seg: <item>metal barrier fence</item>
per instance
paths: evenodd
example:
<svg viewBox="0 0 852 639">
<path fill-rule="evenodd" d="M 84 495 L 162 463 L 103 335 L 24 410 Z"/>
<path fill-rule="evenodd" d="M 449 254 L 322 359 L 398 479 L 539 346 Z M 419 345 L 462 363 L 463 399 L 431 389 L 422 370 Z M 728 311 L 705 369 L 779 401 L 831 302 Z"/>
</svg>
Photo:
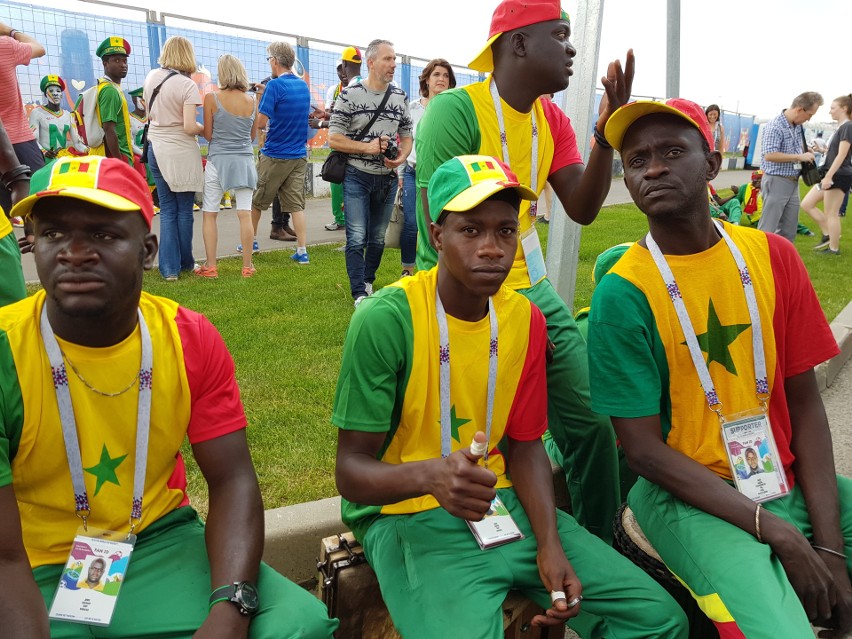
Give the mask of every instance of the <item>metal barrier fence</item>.
<svg viewBox="0 0 852 639">
<path fill-rule="evenodd" d="M 0 20 L 33 36 L 46 46 L 47 54 L 26 66 L 18 67 L 19 87 L 28 110 L 34 108 L 44 101 L 39 86 L 42 76 L 56 72 L 65 79 L 67 86 L 62 106 L 69 108 L 83 89 L 93 85 L 102 74 L 101 62 L 94 53 L 101 40 L 117 34 L 128 40 L 132 48 L 128 74 L 123 84 L 126 92 L 141 86 L 149 70 L 156 67 L 162 44 L 169 36 L 182 35 L 193 43 L 199 67 L 193 77 L 202 95 L 215 90 L 218 57 L 225 52 L 234 55 L 244 63 L 251 81 L 258 81 L 270 75 L 265 48 L 273 40 L 283 40 L 295 45 L 298 63 L 297 67 L 310 87 L 313 104 L 323 106 L 328 87 L 337 84 L 336 63 L 343 48 L 352 45 L 364 48 L 364 43 L 336 43 L 312 37 L 283 33 L 154 11 L 94 0 L 80 0 L 75 11 L 0 0 Z M 428 61 L 403 54 L 395 72 L 395 82 L 407 92 L 411 100 L 419 97 L 419 76 Z M 722 117 L 728 140 L 726 151 L 740 151 L 748 141 L 748 132 L 755 120 L 753 116 L 723 112 Z M 480 80 L 484 76 L 463 66 L 453 64 L 458 86 L 464 86 Z M 328 129 L 312 131 L 311 147 L 324 146 Z M 562 92 L 554 97 L 556 104 L 562 104 Z M 598 90 L 597 103 L 603 92 Z"/>
<path fill-rule="evenodd" d="M 79 2 L 77 11 L 0 0 L 0 20 L 30 34 L 46 46 L 47 54 L 29 65 L 18 67 L 19 87 L 28 110 L 44 102 L 39 86 L 41 78 L 50 73 L 58 74 L 66 80 L 67 87 L 63 101 L 64 109 L 73 106 L 80 92 L 93 85 L 102 74 L 102 64 L 94 53 L 101 40 L 114 35 L 125 37 L 132 47 L 128 74 L 122 85 L 126 92 L 141 86 L 149 70 L 156 67 L 162 44 L 170 35 L 184 36 L 193 43 L 199 68 L 193 77 L 202 95 L 215 90 L 218 57 L 224 53 L 231 53 L 242 61 L 252 81 L 258 81 L 270 75 L 265 48 L 271 41 L 282 40 L 294 45 L 297 55 L 297 70 L 311 87 L 312 103 L 323 107 L 328 87 L 337 84 L 336 63 L 343 48 L 353 45 L 365 48 L 361 43 L 341 43 L 176 15 L 126 7 L 108 2 Z M 403 56 L 395 71 L 395 82 L 407 91 L 412 100 L 419 97 L 419 76 L 428 61 Z M 459 87 L 478 81 L 480 74 L 453 64 Z M 325 145 L 326 130 L 316 132 L 311 146 Z"/>
</svg>

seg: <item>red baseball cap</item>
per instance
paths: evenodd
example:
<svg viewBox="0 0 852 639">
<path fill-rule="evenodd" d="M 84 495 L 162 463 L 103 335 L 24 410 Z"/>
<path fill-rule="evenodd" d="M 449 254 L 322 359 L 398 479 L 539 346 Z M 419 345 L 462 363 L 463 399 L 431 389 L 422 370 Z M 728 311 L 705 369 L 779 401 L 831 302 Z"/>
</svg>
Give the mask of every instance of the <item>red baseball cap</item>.
<svg viewBox="0 0 852 639">
<path fill-rule="evenodd" d="M 37 201 L 46 197 L 69 197 L 85 201 L 119 212 L 139 212 L 150 230 L 154 213 L 151 193 L 145 180 L 124 160 L 99 156 L 69 157 L 57 160 L 32 176 L 30 187 L 31 195 L 17 203 L 11 211 L 11 215 L 23 217 L 30 215 Z"/>
<path fill-rule="evenodd" d="M 711 150 L 715 149 L 714 140 L 710 128 L 709 122 L 704 111 L 697 103 L 681 98 L 672 98 L 663 102 L 645 100 L 632 102 L 619 108 L 608 120 L 605 127 L 605 136 L 607 140 L 616 150 L 621 151 L 622 143 L 627 131 L 635 121 L 647 115 L 655 113 L 666 113 L 676 115 L 684 119 L 697 128 L 708 143 Z"/>
<path fill-rule="evenodd" d="M 559 0 L 505 0 L 498 5 L 493 14 L 489 34 L 489 39 L 481 51 L 468 66 L 472 69 L 482 72 L 492 72 L 494 67 L 491 47 L 500 35 L 509 31 L 541 22 L 559 19 L 563 19 L 570 22 L 568 14 L 561 9 Z"/>
</svg>

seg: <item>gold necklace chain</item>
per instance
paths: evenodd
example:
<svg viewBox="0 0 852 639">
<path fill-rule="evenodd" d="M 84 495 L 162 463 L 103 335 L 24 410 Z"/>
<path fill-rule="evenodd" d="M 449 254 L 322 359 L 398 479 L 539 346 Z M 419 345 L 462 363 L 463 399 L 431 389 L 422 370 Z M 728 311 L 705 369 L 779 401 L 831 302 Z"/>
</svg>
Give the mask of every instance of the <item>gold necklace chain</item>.
<svg viewBox="0 0 852 639">
<path fill-rule="evenodd" d="M 84 378 L 64 352 L 60 349 L 63 358 L 70 366 L 72 370 L 80 381 L 89 389 L 95 393 L 105 397 L 117 397 L 129 391 L 136 383 L 140 374 L 138 370 L 136 374 L 131 381 L 129 385 L 122 390 L 114 393 L 110 393 L 102 391 L 92 385 Z"/>
</svg>

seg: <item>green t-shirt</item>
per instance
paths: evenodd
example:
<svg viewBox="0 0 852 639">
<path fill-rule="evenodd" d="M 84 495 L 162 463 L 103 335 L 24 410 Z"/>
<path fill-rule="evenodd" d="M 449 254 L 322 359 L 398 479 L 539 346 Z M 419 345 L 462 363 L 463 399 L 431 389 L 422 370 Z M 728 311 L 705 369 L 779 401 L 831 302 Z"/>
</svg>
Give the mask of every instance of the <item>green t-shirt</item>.
<svg viewBox="0 0 852 639">
<path fill-rule="evenodd" d="M 115 129 L 120 151 L 132 165 L 133 157 L 130 144 L 129 117 L 129 112 L 127 103 L 123 93 L 114 83 L 107 81 L 106 85 L 98 94 L 98 106 L 101 123 L 110 122 L 115 123 Z"/>
</svg>

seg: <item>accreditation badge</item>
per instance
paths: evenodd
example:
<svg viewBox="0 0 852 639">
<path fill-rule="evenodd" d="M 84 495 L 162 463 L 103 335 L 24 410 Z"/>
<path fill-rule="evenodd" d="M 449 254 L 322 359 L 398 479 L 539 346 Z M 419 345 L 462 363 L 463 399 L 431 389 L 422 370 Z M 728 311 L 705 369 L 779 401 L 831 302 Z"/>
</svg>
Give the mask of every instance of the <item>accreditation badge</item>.
<svg viewBox="0 0 852 639">
<path fill-rule="evenodd" d="M 520 235 L 521 245 L 525 258 L 531 287 L 547 275 L 543 252 L 537 231 L 534 224 Z"/>
<path fill-rule="evenodd" d="M 130 558 L 136 539 L 136 535 L 119 532 L 80 527 L 72 543 L 70 554 L 63 570 L 49 614 L 50 619 L 108 627 L 127 571 Z"/>
<path fill-rule="evenodd" d="M 483 519 L 477 522 L 468 521 L 467 523 L 481 549 L 484 550 L 523 539 L 524 535 L 519 529 L 508 510 L 499 497 L 495 496 L 490 508 Z"/>
<path fill-rule="evenodd" d="M 768 416 L 764 409 L 756 409 L 722 418 L 722 435 L 736 487 L 741 493 L 758 503 L 775 499 L 789 493 L 786 476 L 780 460 Z"/>
</svg>

